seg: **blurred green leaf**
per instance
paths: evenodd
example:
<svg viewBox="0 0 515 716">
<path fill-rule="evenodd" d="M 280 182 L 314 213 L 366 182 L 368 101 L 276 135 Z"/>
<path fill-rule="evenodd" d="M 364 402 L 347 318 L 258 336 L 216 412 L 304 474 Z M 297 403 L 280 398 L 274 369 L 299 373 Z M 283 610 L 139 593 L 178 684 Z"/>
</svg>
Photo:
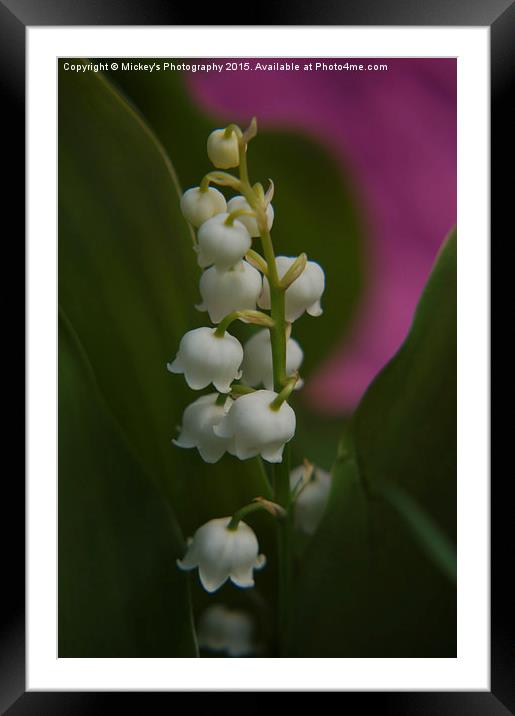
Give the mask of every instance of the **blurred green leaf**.
<svg viewBox="0 0 515 716">
<path fill-rule="evenodd" d="M 175 519 L 169 507 L 145 474 L 109 413 L 99 392 L 86 357 L 70 326 L 62 315 L 59 321 L 59 614 L 59 657 L 187 657 L 196 655 L 186 576 L 177 570 L 174 560 L 183 553 L 183 542 Z"/>
<path fill-rule="evenodd" d="M 340 441 L 342 432 L 342 417 L 321 416 L 310 413 L 303 404 L 301 409 L 297 411 L 297 427 L 295 437 L 291 444 L 292 466 L 300 465 L 306 457 L 311 462 L 327 471 L 331 471 L 335 462 L 338 445 Z"/>
<path fill-rule="evenodd" d="M 363 235 L 351 182 L 331 156 L 329 150 L 299 132 L 293 131 L 275 131 L 259 128 L 257 138 L 250 143 L 248 154 L 249 167 L 252 181 L 260 181 L 266 186 L 270 176 L 275 184 L 274 208 L 276 217 L 272 233 L 277 254 L 293 256 L 305 251 L 309 258 L 320 263 L 326 274 L 326 289 L 323 299 L 324 315 L 318 319 L 306 316 L 294 323 L 294 334 L 306 352 L 301 374 L 306 377 L 325 359 L 333 346 L 342 340 L 350 324 L 363 285 Z M 191 101 L 183 79 L 176 73 L 141 73 L 120 70 L 108 73 L 143 114 L 153 128 L 170 155 L 183 185 L 187 187 L 197 185 L 204 174 L 213 169 L 206 155 L 206 139 L 215 127 L 239 120 L 244 127 L 252 117 L 213 117 L 201 112 Z"/>
<path fill-rule="evenodd" d="M 403 346 L 370 386 L 344 434 L 335 471 L 329 506 L 321 528 L 308 548 L 299 571 L 291 639 L 291 656 L 407 657 L 452 656 L 456 654 L 455 540 L 456 536 L 456 236 L 454 231 L 442 250 L 417 309 L 412 328 Z"/>
</svg>

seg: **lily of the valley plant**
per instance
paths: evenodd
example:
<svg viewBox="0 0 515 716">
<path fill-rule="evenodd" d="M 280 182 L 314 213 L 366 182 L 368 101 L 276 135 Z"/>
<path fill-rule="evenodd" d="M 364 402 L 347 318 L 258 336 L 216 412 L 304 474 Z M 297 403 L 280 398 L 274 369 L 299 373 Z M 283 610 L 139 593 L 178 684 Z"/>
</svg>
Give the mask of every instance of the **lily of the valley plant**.
<svg viewBox="0 0 515 716">
<path fill-rule="evenodd" d="M 198 569 L 201 585 L 209 592 L 216 592 L 228 579 L 239 588 L 254 587 L 254 571 L 265 566 L 265 557 L 259 554 L 257 534 L 242 520 L 248 513 L 265 509 L 278 523 L 279 546 L 279 602 L 283 624 L 287 619 L 286 607 L 291 586 L 292 534 L 294 527 L 311 535 L 320 521 L 328 495 L 329 476 L 307 463 L 291 471 L 288 445 L 295 435 L 296 417 L 291 402 L 302 383 L 299 373 L 304 351 L 294 337 L 294 323 L 306 313 L 314 317 L 322 315 L 321 301 L 325 279 L 323 269 L 303 253 L 296 256 L 277 256 L 271 233 L 275 218 L 272 202 L 275 187 L 271 179 L 267 191 L 260 182 L 251 184 L 247 163 L 247 147 L 258 131 L 255 118 L 244 132 L 235 123 L 211 133 L 207 142 L 207 153 L 216 170 L 203 177 L 199 186 L 188 189 L 180 199 L 184 217 L 197 232 L 194 246 L 202 273 L 199 288 L 201 300 L 197 308 L 207 313 L 211 324 L 187 332 L 181 340 L 175 359 L 167 365 L 170 372 L 183 374 L 188 386 L 195 391 L 209 389 L 184 410 L 182 426 L 174 444 L 183 448 L 196 448 L 204 461 L 215 464 L 226 452 L 241 460 L 258 459 L 268 484 L 268 476 L 262 461 L 270 462 L 273 488 L 229 516 L 217 515 L 196 530 L 178 567 L 187 570 Z M 232 332 L 237 320 L 256 326 L 256 332 L 243 346 Z M 228 201 L 215 184 L 236 194 Z M 238 176 L 222 170 L 238 168 Z"/>
</svg>

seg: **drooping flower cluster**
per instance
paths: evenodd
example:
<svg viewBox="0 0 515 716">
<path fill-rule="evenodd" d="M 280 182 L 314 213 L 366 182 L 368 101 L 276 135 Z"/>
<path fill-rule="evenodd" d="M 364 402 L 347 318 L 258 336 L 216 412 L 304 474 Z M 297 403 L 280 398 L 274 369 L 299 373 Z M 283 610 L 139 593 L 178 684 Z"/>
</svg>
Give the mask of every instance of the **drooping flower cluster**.
<svg viewBox="0 0 515 716">
<path fill-rule="evenodd" d="M 204 462 L 216 463 L 226 452 L 242 460 L 259 457 L 270 463 L 281 464 L 285 445 L 294 437 L 296 422 L 295 412 L 288 402 L 291 394 L 302 386 L 299 372 L 304 354 L 297 341 L 291 337 L 292 323 L 306 313 L 318 317 L 322 312 L 320 301 L 324 288 L 324 273 L 320 266 L 302 254 L 297 257 L 275 256 L 270 234 L 274 221 L 273 182 L 266 194 L 262 184 L 250 184 L 247 167 L 247 145 L 256 133 L 255 119 L 245 132 L 235 125 L 213 131 L 208 138 L 207 154 L 217 170 L 207 174 L 197 187 L 190 188 L 182 196 L 180 210 L 197 233 L 194 249 L 202 272 L 199 285 L 201 300 L 196 309 L 207 313 L 213 325 L 193 329 L 182 337 L 177 354 L 167 367 L 170 372 L 183 374 L 189 387 L 198 391 L 213 385 L 216 391 L 201 396 L 185 409 L 179 436 L 172 442 L 182 448 L 197 448 Z M 212 520 L 198 529 L 180 566 L 184 570 L 198 567 L 201 581 L 207 591 L 215 591 L 229 578 L 240 587 L 253 585 L 252 570 L 258 566 L 257 539 L 249 526 L 234 517 Z M 259 330 L 243 344 L 227 329 L 236 320 L 259 326 Z M 237 194 L 228 200 L 212 183 L 234 190 Z M 260 237 L 263 255 L 253 249 L 253 240 Z M 239 167 L 239 178 L 220 170 Z"/>
</svg>

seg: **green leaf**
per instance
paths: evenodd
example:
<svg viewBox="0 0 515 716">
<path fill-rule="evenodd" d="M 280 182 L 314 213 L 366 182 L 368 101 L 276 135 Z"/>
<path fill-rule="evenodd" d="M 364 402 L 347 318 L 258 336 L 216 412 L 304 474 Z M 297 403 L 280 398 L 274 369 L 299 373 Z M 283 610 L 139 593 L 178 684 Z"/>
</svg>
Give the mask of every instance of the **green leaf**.
<svg viewBox="0 0 515 716">
<path fill-rule="evenodd" d="M 314 415 L 302 406 L 302 410 L 297 410 L 297 428 L 291 449 L 292 453 L 292 466 L 301 465 L 306 457 L 310 462 L 330 472 L 334 464 L 338 445 L 340 441 L 342 432 L 342 418 L 338 417 Z"/>
<path fill-rule="evenodd" d="M 303 377 L 309 376 L 347 332 L 362 289 L 363 279 L 363 235 L 351 181 L 341 170 L 328 149 L 297 131 L 275 131 L 258 129 L 258 136 L 249 144 L 248 161 L 252 181 L 260 181 L 266 186 L 270 176 L 275 183 L 274 207 L 276 216 L 272 233 L 277 254 L 294 256 L 306 251 L 309 258 L 320 263 L 326 274 L 326 289 L 323 299 L 324 314 L 318 318 L 305 316 L 294 323 L 294 337 L 300 341 L 306 355 L 302 368 Z M 211 170 L 206 151 L 206 139 L 213 129 L 231 121 L 250 122 L 251 117 L 221 119 L 201 113 L 190 100 L 184 82 L 177 73 L 141 73 L 120 70 L 108 73 L 144 115 L 171 156 L 182 183 L 186 187 L 197 185 L 204 174 Z M 260 249 L 257 240 L 254 247 Z"/>
<path fill-rule="evenodd" d="M 290 651 L 295 656 L 409 657 L 452 656 L 456 654 L 455 540 L 456 532 L 456 235 L 453 231 L 440 254 L 417 309 L 412 327 L 403 346 L 370 386 L 344 434 L 334 475 L 329 507 L 320 529 L 307 550 L 298 575 Z"/>
<path fill-rule="evenodd" d="M 196 655 L 186 575 L 176 570 L 175 559 L 182 555 L 184 547 L 178 526 L 170 509 L 146 475 L 108 411 L 81 346 L 69 323 L 62 314 L 59 323 L 59 568 L 59 657 L 175 657 Z"/>
</svg>

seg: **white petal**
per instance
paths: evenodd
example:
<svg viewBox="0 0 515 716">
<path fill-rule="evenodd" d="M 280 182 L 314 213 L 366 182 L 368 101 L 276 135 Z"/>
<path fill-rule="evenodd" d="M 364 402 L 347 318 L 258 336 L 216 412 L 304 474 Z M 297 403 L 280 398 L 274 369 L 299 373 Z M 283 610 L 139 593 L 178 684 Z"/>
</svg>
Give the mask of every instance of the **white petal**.
<svg viewBox="0 0 515 716">
<path fill-rule="evenodd" d="M 302 481 L 297 492 L 297 496 L 295 500 L 295 524 L 297 528 L 310 535 L 315 533 L 323 517 L 328 502 L 331 485 L 331 479 L 330 474 L 316 467 L 310 477 L 307 476 L 310 474 L 305 472 L 303 466 L 293 471 L 290 475 L 290 486 L 300 470 L 304 472 L 300 479 Z"/>
<path fill-rule="evenodd" d="M 209 327 L 202 327 L 187 332 L 181 340 L 176 361 L 180 361 L 179 365 L 184 373 L 186 381 L 191 388 L 196 390 L 204 388 L 211 382 L 218 383 L 222 386 L 221 392 L 228 392 L 228 386 L 239 374 L 239 367 L 243 358 L 243 349 L 239 341 L 227 332 L 223 337 L 217 337 L 213 329 Z M 176 372 L 177 365 L 175 361 L 169 368 Z"/>
<path fill-rule="evenodd" d="M 191 448 L 196 447 L 196 441 L 194 437 L 183 431 L 176 439 L 172 439 L 172 443 L 177 446 L 183 448 Z"/>
<path fill-rule="evenodd" d="M 226 225 L 225 221 L 229 215 L 225 213 L 213 217 L 200 226 L 197 237 L 198 241 L 198 262 L 201 267 L 206 267 L 213 264 L 222 269 L 228 269 L 241 261 L 243 257 L 251 246 L 252 240 L 245 226 L 236 219 L 232 225 Z"/>
<path fill-rule="evenodd" d="M 244 345 L 244 356 L 242 364 L 242 370 L 243 382 L 248 385 L 255 387 L 263 383 L 267 389 L 273 388 L 273 374 L 272 353 L 270 337 L 270 333 L 268 329 L 263 329 L 254 334 Z"/>
<path fill-rule="evenodd" d="M 322 315 L 323 311 L 321 307 L 321 305 L 320 300 L 317 300 L 317 301 L 307 308 L 306 310 L 309 315 L 316 317 Z"/>
<path fill-rule="evenodd" d="M 199 286 L 204 306 L 208 311 L 211 319 L 215 324 L 230 313 L 237 310 L 255 309 L 257 300 L 262 288 L 262 281 L 261 274 L 246 261 L 240 261 L 229 269 L 221 269 L 214 265 L 202 273 Z"/>
<path fill-rule="evenodd" d="M 208 187 L 206 191 L 201 191 L 199 187 L 194 187 L 187 190 L 181 198 L 180 204 L 182 213 L 188 222 L 197 227 L 213 216 L 219 213 L 225 212 L 227 207 L 225 198 L 222 193 L 213 187 Z"/>
<path fill-rule="evenodd" d="M 254 586 L 254 581 L 252 567 L 245 567 L 244 569 L 238 570 L 231 572 L 230 577 L 231 581 L 237 586 L 241 588 L 249 588 Z"/>
<path fill-rule="evenodd" d="M 179 568 L 184 571 L 189 571 L 194 569 L 198 566 L 197 564 L 193 564 L 189 561 L 185 559 L 181 560 L 177 559 L 176 563 Z"/>
<path fill-rule="evenodd" d="M 199 247 L 197 253 L 197 262 L 200 268 L 205 268 L 209 266 L 213 263 L 208 254 Z"/>
<path fill-rule="evenodd" d="M 271 463 L 278 463 L 282 462 L 283 451 L 284 447 L 284 442 L 279 445 L 270 445 L 266 447 L 261 450 L 261 456 L 267 461 Z"/>
<path fill-rule="evenodd" d="M 225 129 L 215 129 L 209 136 L 207 142 L 207 149 L 208 157 L 215 167 L 222 169 L 227 169 L 237 167 L 239 163 L 239 148 L 236 134 L 232 132 L 229 137 L 225 137 Z"/>
<path fill-rule="evenodd" d="M 216 651 L 224 651 L 227 655 L 237 657 L 251 654 L 254 650 L 252 642 L 253 622 L 247 613 L 237 610 L 229 609 L 222 605 L 216 604 L 207 608 L 200 617 L 197 634 L 200 647 Z"/>
<path fill-rule="evenodd" d="M 272 351 L 269 329 L 263 329 L 252 336 L 244 345 L 244 356 L 242 366 L 243 382 L 254 387 L 263 384 L 266 390 L 272 391 L 274 386 Z M 286 371 L 289 376 L 299 369 L 303 359 L 303 352 L 298 342 L 291 338 L 287 340 L 286 353 Z M 297 384 L 296 389 L 302 387 Z"/>
<path fill-rule="evenodd" d="M 199 562 L 198 557 L 199 557 L 197 547 L 194 540 L 188 540 L 188 547 L 185 555 L 182 560 L 177 559 L 176 562 L 178 567 L 182 570 L 188 571 L 193 569 L 197 567 Z"/>
<path fill-rule="evenodd" d="M 200 455 L 204 461 L 209 464 L 213 464 L 217 463 L 226 452 L 226 447 L 221 443 L 217 446 L 213 445 L 198 445 L 198 450 Z"/>
<path fill-rule="evenodd" d="M 266 556 L 263 554 L 259 554 L 254 565 L 254 570 L 259 570 L 263 569 L 266 565 L 267 561 Z"/>
<path fill-rule="evenodd" d="M 224 417 L 218 424 L 213 426 L 213 431 L 218 437 L 223 438 L 231 438 L 234 434 L 231 422 L 228 417 Z"/>
<path fill-rule="evenodd" d="M 241 460 L 246 460 L 259 455 L 259 448 L 255 447 L 248 447 L 239 443 L 235 440 L 229 452 Z"/>
<path fill-rule="evenodd" d="M 208 565 L 204 563 L 199 566 L 199 578 L 203 587 L 207 592 L 212 593 L 218 590 L 226 581 L 229 575 L 225 572 L 216 567 L 216 565 Z"/>
<path fill-rule="evenodd" d="M 261 563 L 258 553 L 258 543 L 255 533 L 245 522 L 241 521 L 235 530 L 227 530 L 231 517 L 225 517 L 211 520 L 196 530 L 193 540 L 184 559 L 177 562 L 182 569 L 190 569 L 198 564 L 199 570 L 199 578 L 204 588 L 209 592 L 215 591 L 230 577 L 238 585 L 244 587 L 252 586 L 253 582 L 252 571 L 255 565 Z"/>
<path fill-rule="evenodd" d="M 178 374 L 183 373 L 183 368 L 182 363 L 179 357 L 176 357 L 173 362 L 172 362 L 167 363 L 167 370 L 170 372 Z"/>
<path fill-rule="evenodd" d="M 316 262 L 308 261 L 302 274 L 288 288 L 285 295 L 285 305 L 286 319 L 291 322 L 297 319 L 306 311 L 314 315 L 320 315 L 321 311 L 320 304 L 320 299 L 323 293 L 325 285 L 325 278 L 323 270 Z M 294 261 L 294 257 L 280 256 L 276 258 L 278 275 L 281 279 Z M 263 279 L 263 290 L 258 303 L 259 307 L 270 308 L 270 299 L 268 281 Z"/>
<path fill-rule="evenodd" d="M 263 452 L 273 461 L 278 461 L 280 457 L 279 452 L 280 446 L 291 439 L 295 432 L 295 414 L 292 408 L 285 402 L 279 410 L 271 410 L 270 405 L 277 396 L 276 392 L 264 390 L 259 390 L 250 394 L 242 396 L 235 401 L 226 419 L 234 430 L 234 451 L 239 459 L 247 459 Z M 233 450 L 232 445 L 229 450 Z"/>
<path fill-rule="evenodd" d="M 218 394 L 214 393 L 202 396 L 187 407 L 183 415 L 183 427 L 177 443 L 181 447 L 197 447 L 201 456 L 205 462 L 212 463 L 217 462 L 222 456 L 226 450 L 228 441 L 217 436 L 213 431 L 213 427 L 222 420 L 233 401 L 228 396 L 223 406 L 217 404 Z"/>
<path fill-rule="evenodd" d="M 232 380 L 219 381 L 215 379 L 213 382 L 214 387 L 221 393 L 226 394 L 230 393 Z"/>
<path fill-rule="evenodd" d="M 186 370 L 184 374 L 186 383 L 189 387 L 194 390 L 200 390 L 208 386 L 210 382 L 210 378 L 191 368 Z"/>
<path fill-rule="evenodd" d="M 235 196 L 227 203 L 227 209 L 229 213 L 239 209 L 250 211 L 251 208 L 244 196 Z M 257 238 L 260 234 L 256 218 L 251 216 L 241 216 L 237 219 L 244 224 L 252 237 Z M 268 204 L 266 210 L 268 230 L 272 228 L 274 217 L 274 212 L 272 204 Z"/>
</svg>

